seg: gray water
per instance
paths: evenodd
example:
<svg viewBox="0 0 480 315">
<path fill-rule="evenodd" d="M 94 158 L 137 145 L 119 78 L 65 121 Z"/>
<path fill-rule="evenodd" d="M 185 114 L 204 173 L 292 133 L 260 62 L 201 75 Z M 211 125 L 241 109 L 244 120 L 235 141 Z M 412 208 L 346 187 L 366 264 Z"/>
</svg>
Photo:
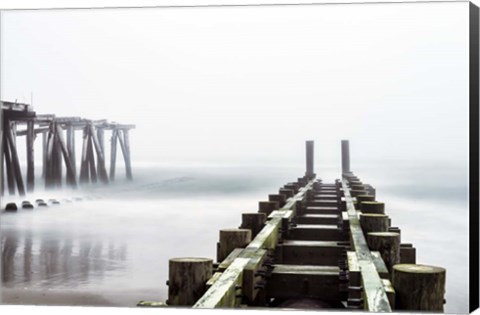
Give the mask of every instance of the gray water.
<svg viewBox="0 0 480 315">
<path fill-rule="evenodd" d="M 29 210 L 20 210 L 16 213 L 1 213 L 2 268 L 2 296 L 4 304 L 66 304 L 134 306 L 139 300 L 165 301 L 167 297 L 168 258 L 194 256 L 214 258 L 219 229 L 239 226 L 242 212 L 256 212 L 258 201 L 265 200 L 268 194 L 276 192 L 280 186 L 304 174 L 303 165 L 292 166 L 178 167 L 151 166 L 135 169 L 135 180 L 131 183 L 120 180 L 106 188 L 98 186 L 85 190 L 54 192 L 37 191 L 29 200 L 57 198 L 63 204 Z M 468 311 L 468 175 L 465 167 L 443 167 L 439 169 L 426 165 L 398 165 L 394 168 L 379 164 L 374 167 L 358 165 L 355 172 L 364 182 L 372 184 L 377 190 L 377 200 L 386 202 L 386 211 L 392 219 L 392 225 L 401 227 L 403 243 L 413 243 L 417 250 L 417 263 L 444 266 L 447 270 L 446 312 L 464 313 Z M 333 182 L 340 172 L 335 166 L 317 169 L 318 176 L 326 182 Z M 83 197 L 82 201 L 67 202 L 61 200 Z"/>
</svg>

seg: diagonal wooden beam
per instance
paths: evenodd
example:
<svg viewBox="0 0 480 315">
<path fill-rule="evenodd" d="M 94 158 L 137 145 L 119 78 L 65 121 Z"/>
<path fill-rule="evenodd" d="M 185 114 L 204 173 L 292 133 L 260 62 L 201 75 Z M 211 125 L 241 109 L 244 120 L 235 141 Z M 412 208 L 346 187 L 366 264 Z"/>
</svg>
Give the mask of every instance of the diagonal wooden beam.
<svg viewBox="0 0 480 315">
<path fill-rule="evenodd" d="M 25 194 L 25 188 L 23 182 L 20 165 L 15 143 L 13 136 L 12 129 L 8 128 L 7 136 L 7 140 L 9 144 L 11 154 L 11 158 L 15 174 L 15 178 L 17 183 L 17 188 L 20 196 L 24 196 Z"/>
<path fill-rule="evenodd" d="M 65 142 L 63 138 L 63 133 L 59 125 L 56 126 L 57 130 L 58 142 L 63 156 L 67 171 L 67 183 L 73 187 L 76 188 L 77 186 L 74 169 L 73 164 L 70 158 Z"/>
</svg>

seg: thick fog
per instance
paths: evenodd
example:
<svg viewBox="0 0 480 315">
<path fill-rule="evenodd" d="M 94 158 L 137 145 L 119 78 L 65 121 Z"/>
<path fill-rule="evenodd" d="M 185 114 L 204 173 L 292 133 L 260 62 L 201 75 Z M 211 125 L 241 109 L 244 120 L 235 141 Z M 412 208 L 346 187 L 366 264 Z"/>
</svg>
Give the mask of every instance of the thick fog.
<svg viewBox="0 0 480 315">
<path fill-rule="evenodd" d="M 107 119 L 138 126 L 131 134 L 133 163 L 146 162 L 198 164 L 272 163 L 283 164 L 303 162 L 304 140 L 316 140 L 316 163 L 340 163 L 340 139 L 347 138 L 352 140 L 352 164 L 380 160 L 405 161 L 428 161 L 440 166 L 450 162 L 466 166 L 468 153 L 468 21 L 468 3 L 421 3 L 391 4 L 185 8 L 21 11 L 2 12 L 1 99 L 30 103 L 32 96 L 36 112 L 96 119 Z"/>
</svg>

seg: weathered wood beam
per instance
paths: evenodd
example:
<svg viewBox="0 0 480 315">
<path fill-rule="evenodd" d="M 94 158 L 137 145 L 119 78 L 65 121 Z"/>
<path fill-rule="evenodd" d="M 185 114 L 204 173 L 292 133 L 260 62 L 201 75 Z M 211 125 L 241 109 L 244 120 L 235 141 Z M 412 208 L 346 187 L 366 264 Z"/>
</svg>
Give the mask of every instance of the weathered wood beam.
<svg viewBox="0 0 480 315">
<path fill-rule="evenodd" d="M 113 129 L 115 130 L 112 130 L 111 144 L 110 161 L 110 181 L 113 181 L 115 178 L 116 158 L 117 152 L 117 140 L 118 136 L 117 134 L 117 130 Z"/>
<path fill-rule="evenodd" d="M 243 279 L 243 271 L 251 259 L 245 258 L 236 258 L 230 265 L 204 295 L 194 304 L 193 308 L 208 308 L 208 309 L 224 307 L 235 307 L 239 305 L 241 299 L 237 297 L 237 287 L 242 285 Z"/>
<path fill-rule="evenodd" d="M 87 161 L 90 173 L 91 182 L 96 183 L 97 181 L 97 170 L 96 170 L 94 154 L 92 140 L 92 136 L 90 131 L 89 130 L 88 136 L 87 155 Z"/>
<path fill-rule="evenodd" d="M 296 265 L 310 265 L 333 266 L 337 265 L 345 246 L 339 244 L 338 242 L 326 241 L 310 241 L 288 240 L 284 240 L 277 250 L 279 251 L 279 261 L 281 264 Z"/>
<path fill-rule="evenodd" d="M 49 128 L 47 127 L 44 127 L 40 128 L 34 129 L 34 133 L 35 135 L 45 133 L 49 131 Z M 27 136 L 28 134 L 28 129 L 25 129 L 17 131 L 17 136 Z M 34 120 L 30 120 L 28 121 L 27 122 L 27 127 L 29 123 L 35 123 Z"/>
<path fill-rule="evenodd" d="M 97 153 L 97 162 L 98 174 L 101 182 L 106 183 L 108 183 L 108 176 L 106 171 L 105 162 L 105 156 L 101 145 L 94 130 L 92 125 L 89 126 L 90 130 L 90 137 L 92 138 L 96 153 Z"/>
<path fill-rule="evenodd" d="M 345 179 L 341 182 L 345 197 L 346 207 L 348 215 L 349 221 L 352 245 L 355 250 L 356 257 L 360 268 L 362 283 L 365 295 L 364 304 L 364 308 L 369 311 L 376 312 L 392 312 L 389 301 L 380 277 L 377 271 L 371 254 L 359 222 L 358 214 L 354 206 L 352 198 L 350 194 L 350 190 Z"/>
<path fill-rule="evenodd" d="M 75 142 L 75 130 L 73 126 L 69 125 L 67 127 L 67 147 L 68 155 L 72 165 L 73 169 L 73 177 L 76 183 L 76 173 L 77 175 L 76 167 L 76 163 Z"/>
<path fill-rule="evenodd" d="M 126 176 L 128 180 L 132 180 L 131 158 L 130 146 L 129 133 L 129 129 L 124 129 L 123 132 L 124 141 L 126 153 L 127 153 L 126 158 L 125 164 L 126 170 Z"/>
<path fill-rule="evenodd" d="M 88 158 L 88 140 L 89 142 L 88 129 L 84 127 L 83 132 L 82 155 L 81 159 L 80 178 L 80 183 L 86 183 L 89 181 Z"/>
<path fill-rule="evenodd" d="M 52 187 L 54 183 L 53 176 L 54 176 L 53 163 L 53 147 L 54 137 L 53 126 L 51 126 L 51 130 L 49 131 L 46 143 L 46 152 L 45 157 L 46 155 L 45 180 L 45 187 L 48 188 Z"/>
<path fill-rule="evenodd" d="M 9 142 L 8 142 L 6 133 L 5 130 L 3 135 L 4 139 L 4 153 L 3 151 L 5 162 L 5 166 L 7 173 L 7 178 L 8 190 L 10 195 L 15 195 L 15 178 L 13 166 L 11 160 L 11 156 Z"/>
<path fill-rule="evenodd" d="M 67 175 L 67 184 L 76 189 L 77 185 L 75 174 L 74 167 L 74 166 L 71 160 L 67 147 L 63 138 L 63 134 L 60 126 L 58 124 L 57 127 L 57 131 L 58 141 L 61 151 L 63 154 L 64 161 L 66 166 Z"/>
<path fill-rule="evenodd" d="M 270 298 L 320 298 L 324 301 L 340 301 L 339 278 L 340 270 L 338 266 L 324 266 L 302 265 L 275 265 L 267 285 L 267 293 Z"/>
<path fill-rule="evenodd" d="M 32 121 L 28 121 L 27 126 L 27 137 L 26 141 L 27 157 L 27 191 L 29 192 L 33 192 L 34 188 L 35 177 L 34 166 L 34 142 L 35 138 L 34 129 L 34 122 Z"/>
<path fill-rule="evenodd" d="M 123 136 L 122 138 L 122 132 L 124 131 L 118 130 L 117 131 L 118 138 L 122 153 L 123 157 L 124 157 L 125 167 L 127 166 L 129 160 L 128 158 L 128 154 L 124 140 Z M 127 179 L 128 177 L 128 172 L 127 174 Z"/>
<path fill-rule="evenodd" d="M 20 196 L 24 196 L 25 194 L 25 189 L 21 172 L 21 169 L 14 139 L 12 129 L 8 128 L 7 133 L 7 140 L 9 143 L 10 150 L 11 154 L 11 158 L 14 170 L 16 183 L 17 183 L 17 188 Z"/>
<path fill-rule="evenodd" d="M 44 180 L 46 176 L 47 162 L 47 133 L 42 133 L 42 177 Z"/>
</svg>

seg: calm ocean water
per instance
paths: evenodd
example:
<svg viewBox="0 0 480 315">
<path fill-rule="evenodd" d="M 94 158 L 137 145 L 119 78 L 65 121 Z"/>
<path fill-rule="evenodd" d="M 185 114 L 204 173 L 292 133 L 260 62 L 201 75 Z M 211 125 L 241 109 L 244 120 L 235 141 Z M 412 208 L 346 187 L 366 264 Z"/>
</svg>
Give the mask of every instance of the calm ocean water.
<svg viewBox="0 0 480 315">
<path fill-rule="evenodd" d="M 30 294 L 92 294 L 101 297 L 111 305 L 133 306 L 140 300 L 166 300 L 167 294 L 168 258 L 194 256 L 214 258 L 219 229 L 240 226 L 241 213 L 256 211 L 258 201 L 266 200 L 267 194 L 276 192 L 280 186 L 304 174 L 303 165 L 284 167 L 269 166 L 203 167 L 163 167 L 151 166 L 135 169 L 135 179 L 131 184 L 119 179 L 114 185 L 75 191 L 45 192 L 38 191 L 27 199 L 33 201 L 37 198 L 61 200 L 61 204 L 32 210 L 20 210 L 16 213 L 2 213 L 1 224 L 3 303 L 30 304 L 49 304 L 51 300 L 32 299 Z M 392 219 L 392 225 L 401 227 L 403 243 L 413 243 L 417 250 L 417 263 L 445 266 L 447 273 L 446 312 L 464 313 L 468 311 L 468 179 L 466 167 L 436 168 L 426 165 L 414 165 L 396 167 L 359 165 L 355 173 L 366 183 L 372 184 L 377 190 L 377 200 L 386 202 L 386 211 Z M 316 169 L 318 176 L 326 182 L 333 182 L 340 172 L 333 168 Z M 75 197 L 83 197 L 82 201 L 66 202 Z"/>
</svg>

